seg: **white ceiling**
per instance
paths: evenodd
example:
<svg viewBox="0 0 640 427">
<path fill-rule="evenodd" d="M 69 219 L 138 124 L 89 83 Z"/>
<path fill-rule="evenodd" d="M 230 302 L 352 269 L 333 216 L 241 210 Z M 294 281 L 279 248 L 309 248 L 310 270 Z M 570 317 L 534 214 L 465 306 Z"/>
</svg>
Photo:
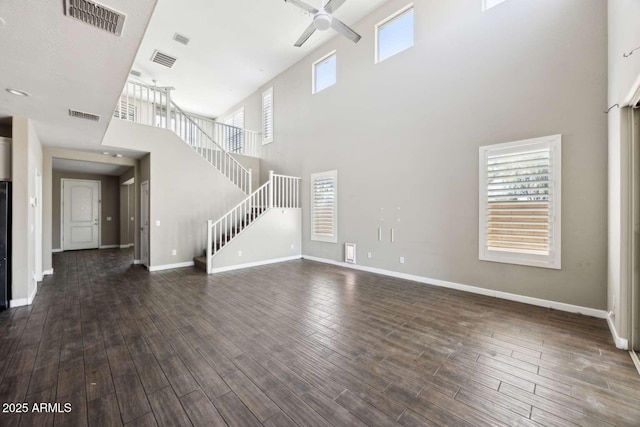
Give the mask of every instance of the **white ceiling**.
<svg viewBox="0 0 640 427">
<path fill-rule="evenodd" d="M 77 173 L 115 176 L 119 176 L 126 172 L 131 166 L 83 161 L 73 160 L 67 159 L 53 158 L 52 163 L 52 169 L 55 171 Z"/>
<path fill-rule="evenodd" d="M 332 30 L 322 33 L 316 32 L 302 48 L 293 47 L 294 43 L 311 22 L 311 17 L 306 15 L 296 7 L 281 0 L 158 0 L 157 6 L 135 60 L 133 68 L 143 73 L 141 79 L 149 84 L 155 79 L 159 86 L 174 86 L 173 98 L 180 107 L 188 111 L 214 117 L 222 113 L 255 91 L 262 85 L 294 64 L 336 34 Z M 387 0 L 348 0 L 335 13 L 336 17 L 349 25 L 353 25 Z M 156 49 L 179 58 L 172 69 L 151 62 L 150 58 Z M 186 47 L 172 40 L 176 31 L 192 39 Z M 306 0 L 313 6 L 320 7 L 322 0 Z"/>
<path fill-rule="evenodd" d="M 21 116 L 31 118 L 42 143 L 47 146 L 76 149 L 87 151 L 102 151 L 100 145 L 145 30 L 156 0 L 100 0 L 106 5 L 127 15 L 123 35 L 119 37 L 70 18 L 64 14 L 64 0 L 0 0 L 0 15 L 7 24 L 0 27 L 0 116 Z M 94 122 L 68 117 L 69 108 L 100 115 L 100 122 Z M 30 92 L 31 97 L 17 97 L 6 92 L 6 87 Z"/>
</svg>

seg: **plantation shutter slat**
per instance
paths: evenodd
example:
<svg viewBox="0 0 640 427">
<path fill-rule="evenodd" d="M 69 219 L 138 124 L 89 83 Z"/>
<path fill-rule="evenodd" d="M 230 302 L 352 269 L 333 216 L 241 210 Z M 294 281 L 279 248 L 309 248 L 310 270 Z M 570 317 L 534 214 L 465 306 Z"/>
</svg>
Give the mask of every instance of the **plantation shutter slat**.
<svg viewBox="0 0 640 427">
<path fill-rule="evenodd" d="M 486 191 L 484 196 L 486 200 L 486 244 L 488 250 L 518 252 L 543 255 L 549 255 L 552 245 L 553 234 L 552 199 L 552 190 L 551 149 L 547 148 L 504 154 L 488 153 L 486 157 Z"/>
</svg>

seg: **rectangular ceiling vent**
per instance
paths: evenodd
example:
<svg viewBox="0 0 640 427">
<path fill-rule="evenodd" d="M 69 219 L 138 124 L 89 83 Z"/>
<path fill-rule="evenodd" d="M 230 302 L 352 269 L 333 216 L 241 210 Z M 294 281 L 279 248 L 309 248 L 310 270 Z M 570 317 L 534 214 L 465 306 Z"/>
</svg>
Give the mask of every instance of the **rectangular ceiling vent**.
<svg viewBox="0 0 640 427">
<path fill-rule="evenodd" d="M 69 116 L 76 118 L 93 121 L 97 121 L 96 122 L 100 120 L 100 116 L 98 115 L 93 114 L 76 110 L 69 109 Z"/>
<path fill-rule="evenodd" d="M 172 68 L 175 63 L 177 59 L 177 58 L 171 56 L 161 52 L 157 50 L 155 50 L 151 59 L 152 62 L 162 65 L 169 68 Z"/>
<path fill-rule="evenodd" d="M 108 32 L 117 36 L 121 36 L 125 21 L 126 15 L 91 0 L 65 0 L 65 11 L 66 15 L 100 29 Z"/>
<path fill-rule="evenodd" d="M 190 40 L 188 37 L 178 33 L 175 33 L 173 37 L 173 40 L 184 45 L 189 45 L 187 44 L 191 41 Z"/>
<path fill-rule="evenodd" d="M 141 77 L 141 72 L 136 70 L 131 70 L 130 73 L 130 75 L 137 77 Z"/>
</svg>

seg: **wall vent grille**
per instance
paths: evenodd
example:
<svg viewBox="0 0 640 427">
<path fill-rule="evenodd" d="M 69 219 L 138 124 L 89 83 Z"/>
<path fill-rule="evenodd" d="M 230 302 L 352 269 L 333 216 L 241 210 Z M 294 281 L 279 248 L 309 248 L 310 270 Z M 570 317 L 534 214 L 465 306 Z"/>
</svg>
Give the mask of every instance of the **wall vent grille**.
<svg viewBox="0 0 640 427">
<path fill-rule="evenodd" d="M 137 77 L 141 77 L 142 73 L 139 71 L 135 70 L 131 70 L 130 73 L 130 75 Z"/>
<path fill-rule="evenodd" d="M 173 37 L 173 40 L 184 45 L 188 45 L 190 41 L 190 40 L 188 37 L 178 33 L 175 33 Z"/>
<path fill-rule="evenodd" d="M 96 122 L 100 120 L 100 116 L 95 114 L 69 109 L 69 116 L 76 118 L 93 121 L 97 121 Z"/>
<path fill-rule="evenodd" d="M 156 50 L 153 54 L 151 61 L 160 65 L 162 65 L 171 69 L 177 60 L 178 59 L 169 55 Z"/>
<path fill-rule="evenodd" d="M 108 32 L 117 36 L 121 36 L 125 21 L 126 15 L 91 0 L 65 0 L 65 14 L 70 17 L 100 29 Z"/>
</svg>

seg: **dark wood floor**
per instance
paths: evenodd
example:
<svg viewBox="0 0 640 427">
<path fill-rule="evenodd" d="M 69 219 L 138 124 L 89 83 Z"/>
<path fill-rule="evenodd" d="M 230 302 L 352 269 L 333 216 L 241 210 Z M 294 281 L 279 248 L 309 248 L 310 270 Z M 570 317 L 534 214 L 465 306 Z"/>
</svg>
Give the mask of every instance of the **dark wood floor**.
<svg viewBox="0 0 640 427">
<path fill-rule="evenodd" d="M 0 414 L 0 425 L 124 425 L 137 426 L 223 425 L 252 426 L 471 425 L 547 425 L 640 426 L 640 380 L 626 352 L 616 351 L 604 321 L 305 261 L 297 261 L 211 276 L 190 268 L 152 273 L 130 263 L 130 251 L 109 250 L 64 253 L 54 255 L 55 275 L 45 279 L 32 306 L 0 312 L 0 402 L 72 403 L 71 413 L 38 413 Z"/>
</svg>

